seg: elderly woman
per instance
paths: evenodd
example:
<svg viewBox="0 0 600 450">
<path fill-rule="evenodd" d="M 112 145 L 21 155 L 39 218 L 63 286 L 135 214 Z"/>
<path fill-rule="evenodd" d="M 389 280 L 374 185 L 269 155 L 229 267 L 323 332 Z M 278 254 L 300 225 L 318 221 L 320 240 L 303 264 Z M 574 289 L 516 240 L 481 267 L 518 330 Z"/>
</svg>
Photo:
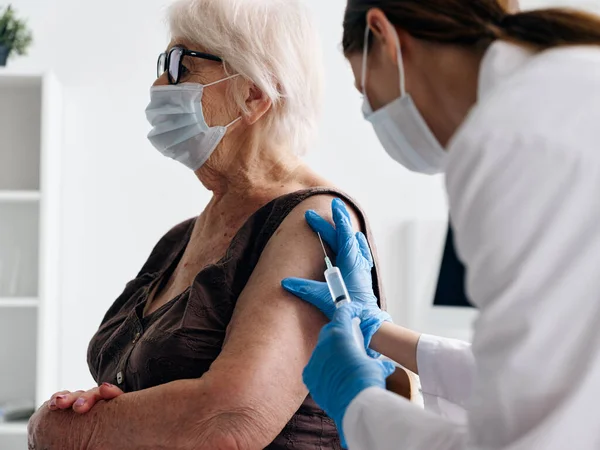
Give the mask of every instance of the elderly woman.
<svg viewBox="0 0 600 450">
<path fill-rule="evenodd" d="M 305 223 L 304 212 L 311 209 L 327 216 L 333 196 L 343 198 L 353 207 L 353 221 L 366 230 L 365 219 L 355 204 L 308 168 L 297 156 L 310 147 L 320 101 L 321 64 L 315 30 L 299 0 L 179 0 L 170 7 L 171 45 L 159 59 L 159 77 L 151 90 L 151 100 L 146 112 L 153 129 L 148 138 L 161 153 L 186 165 L 214 196 L 199 216 L 174 227 L 158 243 L 140 272 L 110 308 L 89 347 L 88 364 L 99 387 L 86 392 L 59 392 L 30 420 L 30 448 L 81 449 L 285 449 L 341 448 L 334 424 L 307 394 L 301 375 L 326 319 L 319 311 L 282 290 L 279 281 L 291 275 L 314 279 L 323 275 L 323 255 L 317 239 Z"/>
</svg>

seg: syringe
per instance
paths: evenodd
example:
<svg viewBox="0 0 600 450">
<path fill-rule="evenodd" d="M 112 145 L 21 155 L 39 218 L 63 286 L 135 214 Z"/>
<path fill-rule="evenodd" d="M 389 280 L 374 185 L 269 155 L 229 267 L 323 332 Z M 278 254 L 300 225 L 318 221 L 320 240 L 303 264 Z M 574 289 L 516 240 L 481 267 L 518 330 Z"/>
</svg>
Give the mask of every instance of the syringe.
<svg viewBox="0 0 600 450">
<path fill-rule="evenodd" d="M 332 264 L 326 252 L 320 233 L 317 233 L 325 255 L 326 270 L 324 274 L 331 296 L 337 309 L 343 305 L 352 301 L 341 273 L 339 269 Z M 366 354 L 364 339 L 360 326 L 361 320 L 357 317 L 353 319 L 353 332 L 355 340 L 361 350 Z"/>
</svg>

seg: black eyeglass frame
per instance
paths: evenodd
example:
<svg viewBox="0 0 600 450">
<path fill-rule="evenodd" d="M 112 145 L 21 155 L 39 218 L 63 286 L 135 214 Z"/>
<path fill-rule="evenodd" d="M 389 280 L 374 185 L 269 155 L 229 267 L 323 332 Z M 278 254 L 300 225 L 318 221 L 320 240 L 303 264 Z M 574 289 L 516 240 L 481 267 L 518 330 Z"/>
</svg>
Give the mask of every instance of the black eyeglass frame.
<svg viewBox="0 0 600 450">
<path fill-rule="evenodd" d="M 219 57 L 208 53 L 193 51 L 177 46 L 170 49 L 169 51 L 161 53 L 158 58 L 157 65 L 157 78 L 159 78 L 166 72 L 167 72 L 169 84 L 174 85 L 179 84 L 182 71 L 183 60 L 185 56 L 189 56 L 203 59 L 222 63 L 224 61 Z M 182 52 L 179 60 L 176 77 L 174 79 L 170 70 L 171 55 L 176 51 Z M 164 63 L 161 68 L 161 62 L 164 57 Z"/>
</svg>

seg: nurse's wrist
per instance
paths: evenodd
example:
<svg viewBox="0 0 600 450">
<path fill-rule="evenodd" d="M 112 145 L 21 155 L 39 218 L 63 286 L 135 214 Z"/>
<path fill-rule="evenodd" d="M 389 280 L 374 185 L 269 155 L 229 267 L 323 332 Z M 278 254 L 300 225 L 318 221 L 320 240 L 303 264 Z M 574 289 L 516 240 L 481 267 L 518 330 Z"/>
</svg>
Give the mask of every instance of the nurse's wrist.
<svg viewBox="0 0 600 450">
<path fill-rule="evenodd" d="M 386 312 L 380 310 L 378 314 L 369 316 L 363 317 L 361 323 L 361 330 L 364 338 L 365 348 L 369 356 L 373 358 L 379 358 L 382 354 L 371 347 L 372 340 L 383 324 L 387 322 L 392 322 L 392 317 Z"/>
<path fill-rule="evenodd" d="M 403 366 L 414 373 L 418 374 L 417 359 L 417 347 L 421 334 L 407 328 L 402 327 L 391 322 L 383 322 L 377 331 L 373 336 L 370 343 L 370 348 L 377 352 L 382 354 Z"/>
</svg>

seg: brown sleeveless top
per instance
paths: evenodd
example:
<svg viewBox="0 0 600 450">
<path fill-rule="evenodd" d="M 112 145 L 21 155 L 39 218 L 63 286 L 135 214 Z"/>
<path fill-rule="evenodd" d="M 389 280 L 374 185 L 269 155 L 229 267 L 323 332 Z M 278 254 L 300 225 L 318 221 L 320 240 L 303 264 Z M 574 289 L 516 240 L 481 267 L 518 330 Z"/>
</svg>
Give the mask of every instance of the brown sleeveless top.
<svg viewBox="0 0 600 450">
<path fill-rule="evenodd" d="M 143 312 L 149 293 L 161 279 L 168 278 L 178 263 L 188 243 L 195 221 L 191 219 L 173 228 L 158 242 L 146 263 L 136 278 L 127 284 L 124 291 L 107 312 L 98 331 L 91 341 L 88 350 L 88 365 L 97 384 L 105 382 L 115 384 L 126 392 L 136 391 L 177 380 L 200 378 L 219 355 L 237 299 L 250 277 L 268 241 L 289 213 L 304 200 L 314 195 L 327 194 L 341 197 L 358 212 L 369 242 L 373 245 L 368 226 L 362 212 L 352 200 L 342 193 L 330 189 L 314 188 L 285 195 L 270 202 L 252 215 L 234 237 L 225 255 L 220 261 L 201 269 L 188 289 L 145 318 Z M 341 449 L 334 422 L 308 396 L 299 409 L 277 437 L 267 448 L 273 450 L 294 449 L 298 450 Z M 383 299 L 375 267 L 373 273 L 373 285 L 378 298 Z"/>
</svg>

